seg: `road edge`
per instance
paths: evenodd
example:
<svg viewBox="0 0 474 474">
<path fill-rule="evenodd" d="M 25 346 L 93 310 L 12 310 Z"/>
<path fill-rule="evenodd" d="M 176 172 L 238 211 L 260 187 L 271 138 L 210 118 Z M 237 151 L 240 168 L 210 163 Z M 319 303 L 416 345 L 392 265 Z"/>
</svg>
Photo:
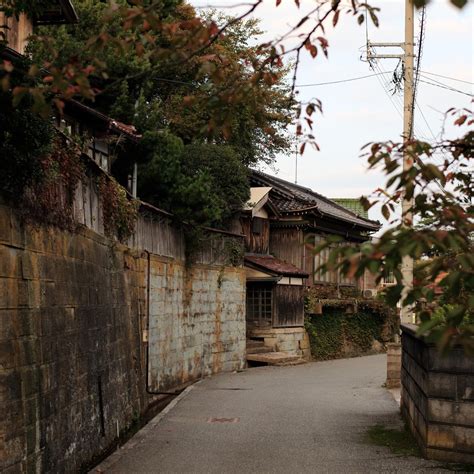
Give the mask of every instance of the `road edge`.
<svg viewBox="0 0 474 474">
<path fill-rule="evenodd" d="M 99 464 L 89 471 L 90 474 L 106 472 L 109 469 L 121 459 L 131 449 L 142 443 L 145 439 L 156 427 L 167 414 L 181 401 L 189 394 L 200 381 L 199 381 L 189 386 L 175 398 L 159 413 L 153 418 L 128 441 Z"/>
</svg>

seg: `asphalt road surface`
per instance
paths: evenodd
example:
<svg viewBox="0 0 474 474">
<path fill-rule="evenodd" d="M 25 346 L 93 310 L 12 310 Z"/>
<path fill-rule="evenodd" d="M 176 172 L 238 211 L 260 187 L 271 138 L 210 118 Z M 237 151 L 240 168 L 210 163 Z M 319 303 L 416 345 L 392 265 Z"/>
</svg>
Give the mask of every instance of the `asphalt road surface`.
<svg viewBox="0 0 474 474">
<path fill-rule="evenodd" d="M 446 472 L 435 462 L 412 457 L 396 456 L 388 448 L 371 445 L 367 438 L 367 430 L 378 423 L 391 428 L 401 426 L 397 403 L 382 386 L 385 379 L 386 357 L 382 355 L 359 358 L 313 363 L 288 367 L 262 367 L 249 369 L 242 373 L 222 374 L 206 379 L 195 385 L 167 413 L 148 425 L 115 454 L 95 469 L 112 473 L 299 473 Z"/>
</svg>

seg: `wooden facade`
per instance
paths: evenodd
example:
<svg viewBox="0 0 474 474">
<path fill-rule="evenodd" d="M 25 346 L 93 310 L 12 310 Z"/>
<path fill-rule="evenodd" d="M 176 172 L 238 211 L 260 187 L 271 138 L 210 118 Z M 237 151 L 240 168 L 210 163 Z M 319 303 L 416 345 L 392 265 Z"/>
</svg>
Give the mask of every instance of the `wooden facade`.
<svg viewBox="0 0 474 474">
<path fill-rule="evenodd" d="M 307 287 L 335 286 L 338 293 L 341 286 L 358 287 L 365 279 L 345 278 L 337 271 L 321 272 L 317 268 L 327 260 L 330 248 L 316 255 L 313 250 L 327 235 L 336 235 L 343 236 L 346 244 L 361 242 L 368 239 L 368 235 L 379 228 L 378 223 L 353 213 L 334 202 L 308 189 L 259 172 L 253 172 L 251 178 L 251 195 L 254 199 L 248 203 L 241 219 L 241 229 L 245 236 L 247 277 L 248 303 L 248 327 L 268 327 L 271 319 L 271 327 L 275 329 L 302 327 L 304 323 L 304 298 Z M 271 306 L 270 303 L 269 288 L 271 288 Z"/>
<path fill-rule="evenodd" d="M 241 219 L 242 232 L 244 235 L 245 244 L 247 252 L 259 254 L 266 254 L 269 252 L 270 224 L 269 220 L 259 217 L 244 216 Z"/>
<path fill-rule="evenodd" d="M 0 12 L 0 40 L 5 41 L 7 46 L 21 55 L 25 54 L 29 38 L 33 33 L 34 25 L 48 24 L 46 25 L 57 24 L 72 23 L 77 22 L 78 19 L 71 0 L 52 0 L 48 2 L 44 2 L 43 10 L 35 19 L 29 18 L 24 12 L 17 16 L 7 16 L 4 12 Z"/>
<path fill-rule="evenodd" d="M 294 265 L 299 268 L 305 271 L 304 264 L 305 266 L 304 253 L 305 253 L 303 232 L 301 229 L 292 227 L 286 228 L 280 228 L 272 226 L 270 234 L 270 242 L 269 246 L 270 252 L 279 258 Z"/>
<path fill-rule="evenodd" d="M 304 303 L 305 287 L 302 285 L 291 285 L 277 284 L 275 287 L 275 291 L 274 295 L 275 301 L 273 317 L 273 327 L 277 328 L 284 327 L 299 327 L 304 325 Z"/>
<path fill-rule="evenodd" d="M 2 12 L 0 12 L 0 34 L 2 35 L 2 39 L 6 41 L 7 46 L 19 53 L 24 55 L 28 42 L 28 38 L 33 34 L 33 22 L 24 14 L 20 14 L 18 18 L 14 16 L 8 17 Z"/>
</svg>

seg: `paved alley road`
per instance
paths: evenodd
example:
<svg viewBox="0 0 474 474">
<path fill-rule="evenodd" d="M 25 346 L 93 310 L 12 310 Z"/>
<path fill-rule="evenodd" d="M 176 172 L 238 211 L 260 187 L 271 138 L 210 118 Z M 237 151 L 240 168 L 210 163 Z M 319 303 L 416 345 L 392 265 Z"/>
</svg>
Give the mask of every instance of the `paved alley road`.
<svg viewBox="0 0 474 474">
<path fill-rule="evenodd" d="M 150 426 L 103 465 L 109 473 L 292 473 L 417 472 L 440 472 L 435 463 L 411 457 L 406 459 L 392 454 L 389 449 L 368 444 L 366 440 L 367 429 L 376 424 L 394 427 L 400 427 L 397 404 L 389 393 L 381 387 L 385 379 L 386 357 L 382 355 L 351 359 L 314 363 L 290 367 L 262 367 L 235 374 L 223 374 L 205 380 L 198 384 L 154 426 Z"/>
</svg>

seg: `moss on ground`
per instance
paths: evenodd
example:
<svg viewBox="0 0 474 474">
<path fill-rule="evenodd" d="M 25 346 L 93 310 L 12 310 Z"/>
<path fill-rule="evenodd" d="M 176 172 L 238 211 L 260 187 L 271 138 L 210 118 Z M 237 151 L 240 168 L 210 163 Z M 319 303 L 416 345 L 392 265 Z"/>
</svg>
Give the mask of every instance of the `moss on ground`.
<svg viewBox="0 0 474 474">
<path fill-rule="evenodd" d="M 389 429 L 381 425 L 375 425 L 368 430 L 367 434 L 370 442 L 378 446 L 383 446 L 387 447 L 395 454 L 403 456 L 411 456 L 422 457 L 421 452 L 416 441 L 408 429 L 405 427 L 399 430 L 393 429 Z"/>
<path fill-rule="evenodd" d="M 376 425 L 368 429 L 367 434 L 369 442 L 374 445 L 388 447 L 394 454 L 407 457 L 408 456 L 422 457 L 422 454 L 414 437 L 406 426 L 399 430 L 393 429 L 389 429 L 381 425 Z M 442 469 L 449 471 L 470 473 L 474 473 L 474 464 L 452 463 L 444 463 L 437 466 Z"/>
</svg>

